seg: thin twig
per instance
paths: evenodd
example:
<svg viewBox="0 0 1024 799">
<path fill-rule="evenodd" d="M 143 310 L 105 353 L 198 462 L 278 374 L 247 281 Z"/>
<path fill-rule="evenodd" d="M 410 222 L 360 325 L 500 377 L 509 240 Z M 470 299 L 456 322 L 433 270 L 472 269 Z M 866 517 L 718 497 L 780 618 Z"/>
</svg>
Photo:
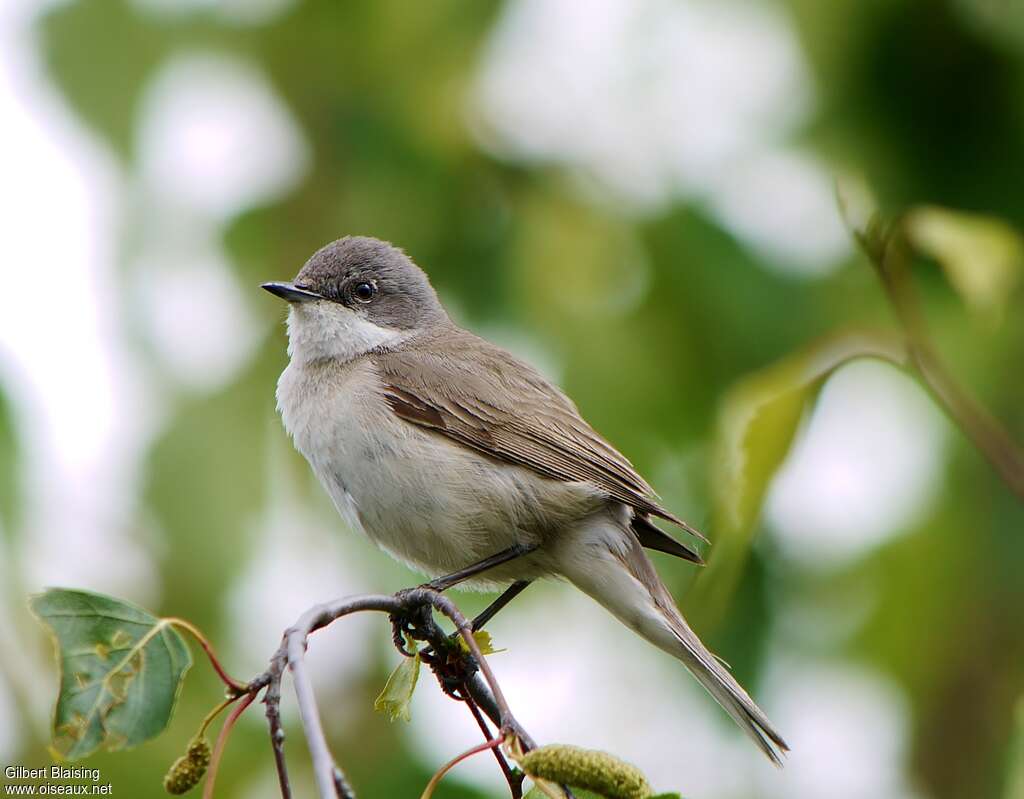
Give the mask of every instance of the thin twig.
<svg viewBox="0 0 1024 799">
<path fill-rule="evenodd" d="M 522 786 L 525 775 L 513 771 L 500 747 L 493 747 L 492 751 L 499 766 L 508 784 L 512 799 L 522 799 Z M 469 710 L 483 733 L 485 740 L 490 740 L 492 736 L 488 725 L 475 701 L 463 686 L 460 690 L 460 695 Z"/>
<path fill-rule="evenodd" d="M 326 739 L 312 686 L 305 668 L 304 655 L 309 634 L 348 614 L 368 610 L 376 610 L 391 614 L 396 608 L 397 603 L 394 597 L 378 595 L 363 595 L 316 606 L 302 615 L 296 624 L 285 633 L 283 645 L 287 653 L 288 666 L 291 671 L 301 719 L 313 763 L 314 774 L 321 799 L 354 799 L 341 771 L 330 752 Z"/>
<path fill-rule="evenodd" d="M 429 782 L 420 798 L 423 799 L 430 799 L 441 780 L 453 767 L 466 759 L 487 749 L 496 749 L 501 745 L 503 741 L 502 737 L 498 736 L 474 747 L 460 754 L 453 758 L 441 767 L 434 775 Z"/>
<path fill-rule="evenodd" d="M 494 724 L 500 727 L 501 723 L 500 711 L 480 673 L 476 673 L 466 679 L 464 686 L 480 708 Z M 537 748 L 537 744 L 524 729 L 520 729 L 518 733 L 523 745 L 524 750 L 528 751 Z"/>
<path fill-rule="evenodd" d="M 263 700 L 265 707 L 265 714 L 269 725 L 270 737 L 282 799 L 291 799 L 292 795 L 284 750 L 284 745 L 286 737 L 281 719 L 280 708 L 282 674 L 287 662 L 287 655 L 279 650 L 272 662 L 270 670 L 270 679 L 267 685 Z"/>
<path fill-rule="evenodd" d="M 217 717 L 224 710 L 232 704 L 240 699 L 244 694 L 233 695 L 227 697 L 210 711 L 203 720 L 199 729 L 195 737 L 201 738 L 205 736 L 206 732 L 210 725 Z"/>
<path fill-rule="evenodd" d="M 229 736 L 237 720 L 241 715 L 255 699 L 256 693 L 250 693 L 245 696 L 229 715 L 222 726 L 212 753 L 203 793 L 203 799 L 212 799 L 217 775 L 224 750 Z"/>
<path fill-rule="evenodd" d="M 500 726 L 502 733 L 513 733 L 522 736 L 522 729 L 512 714 L 501 688 L 489 664 L 482 654 L 473 633 L 471 624 L 452 601 L 435 590 L 427 588 L 417 588 L 400 594 L 402 602 L 409 608 L 426 605 L 431 605 L 451 620 L 462 637 L 476 662 L 490 691 L 499 712 Z"/>
<path fill-rule="evenodd" d="M 907 259 L 907 252 L 899 226 L 894 226 L 882 247 L 864 247 L 879 275 L 887 296 L 906 333 L 909 367 L 918 377 L 937 403 L 989 462 L 1000 478 L 1020 499 L 1024 499 L 1024 453 L 1001 423 L 963 387 L 954 378 L 931 343 L 931 338 L 913 286 Z"/>
<path fill-rule="evenodd" d="M 284 634 L 281 646 L 272 659 L 270 668 L 245 686 L 247 704 L 265 687 L 264 699 L 282 795 L 286 799 L 291 796 L 283 749 L 284 739 L 279 710 L 281 677 L 286 663 L 292 674 L 301 719 L 313 763 L 314 774 L 321 799 L 356 799 L 329 749 L 311 683 L 305 666 L 304 657 L 309 635 L 344 616 L 363 611 L 378 611 L 400 620 L 426 610 L 425 618 L 420 621 L 436 651 L 441 652 L 448 637 L 429 618 L 429 609 L 436 609 L 451 621 L 465 642 L 473 663 L 480 673 L 471 672 L 460 686 L 499 728 L 502 735 L 515 734 L 525 750 L 535 748 L 534 742 L 514 717 L 495 677 L 472 634 L 472 625 L 453 602 L 434 589 L 424 587 L 402 592 L 394 596 L 369 594 L 344 598 L 316 606 L 305 612 Z"/>
<path fill-rule="evenodd" d="M 211 644 L 201 631 L 188 621 L 178 618 L 172 618 L 165 620 L 172 625 L 182 629 L 191 634 L 203 649 L 218 676 L 235 696 L 240 696 L 247 692 L 247 686 L 234 678 L 226 672 Z"/>
</svg>

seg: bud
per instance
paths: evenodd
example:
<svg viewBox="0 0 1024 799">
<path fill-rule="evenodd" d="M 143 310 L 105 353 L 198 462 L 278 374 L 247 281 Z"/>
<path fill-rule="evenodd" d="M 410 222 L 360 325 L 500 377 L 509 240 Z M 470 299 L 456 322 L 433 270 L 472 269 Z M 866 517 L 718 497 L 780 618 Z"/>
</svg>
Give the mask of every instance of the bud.
<svg viewBox="0 0 1024 799">
<path fill-rule="evenodd" d="M 210 745 L 205 738 L 200 737 L 192 740 L 185 755 L 179 758 L 173 763 L 165 777 L 163 783 L 166 792 L 173 795 L 179 795 L 187 792 L 197 785 L 204 775 L 210 762 L 211 754 Z"/>
<path fill-rule="evenodd" d="M 568 745 L 555 744 L 541 747 L 523 755 L 518 764 L 527 775 L 559 784 L 567 785 L 594 792 L 610 799 L 648 799 L 652 794 L 652 789 L 641 771 L 635 767 L 607 753 Z"/>
</svg>

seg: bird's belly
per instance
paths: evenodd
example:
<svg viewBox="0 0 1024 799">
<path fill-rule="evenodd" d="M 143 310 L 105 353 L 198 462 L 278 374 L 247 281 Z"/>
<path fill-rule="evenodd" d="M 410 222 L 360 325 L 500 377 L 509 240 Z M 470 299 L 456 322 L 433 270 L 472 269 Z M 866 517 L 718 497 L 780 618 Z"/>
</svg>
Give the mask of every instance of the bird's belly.
<svg viewBox="0 0 1024 799">
<path fill-rule="evenodd" d="M 428 575 L 439 575 L 460 569 L 517 544 L 542 546 L 559 530 L 600 507 L 604 500 L 595 490 L 584 485 L 548 479 L 522 467 L 500 462 L 453 442 L 441 434 L 416 427 L 396 417 L 377 392 L 372 381 L 353 376 L 326 384 L 297 380 L 286 372 L 278 389 L 284 423 L 343 517 L 355 528 L 398 559 Z M 536 577 L 550 571 L 542 552 L 492 573 L 494 583 Z"/>
<path fill-rule="evenodd" d="M 433 576 L 457 570 L 517 544 L 542 544 L 549 522 L 542 509 L 529 503 L 531 475 L 515 475 L 515 468 L 491 463 L 448 442 L 438 435 L 412 429 L 382 445 L 379 440 L 355 448 L 355 457 L 345 456 L 334 459 L 318 473 L 339 509 L 347 503 L 346 515 L 357 517 L 359 528 L 380 547 L 414 568 Z"/>
</svg>

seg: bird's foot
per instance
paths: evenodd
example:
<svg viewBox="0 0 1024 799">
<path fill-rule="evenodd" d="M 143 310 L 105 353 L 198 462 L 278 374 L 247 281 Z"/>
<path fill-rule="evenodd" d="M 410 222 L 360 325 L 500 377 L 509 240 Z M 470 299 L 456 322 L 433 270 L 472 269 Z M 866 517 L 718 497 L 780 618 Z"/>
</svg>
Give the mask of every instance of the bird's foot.
<svg viewBox="0 0 1024 799">
<path fill-rule="evenodd" d="M 395 595 L 404 610 L 391 616 L 395 645 L 404 654 L 412 654 L 405 649 L 406 638 L 423 641 L 436 640 L 444 637 L 444 633 L 435 622 L 433 616 L 433 607 L 429 601 L 423 601 L 422 596 L 416 596 L 423 586 L 398 591 Z"/>
</svg>

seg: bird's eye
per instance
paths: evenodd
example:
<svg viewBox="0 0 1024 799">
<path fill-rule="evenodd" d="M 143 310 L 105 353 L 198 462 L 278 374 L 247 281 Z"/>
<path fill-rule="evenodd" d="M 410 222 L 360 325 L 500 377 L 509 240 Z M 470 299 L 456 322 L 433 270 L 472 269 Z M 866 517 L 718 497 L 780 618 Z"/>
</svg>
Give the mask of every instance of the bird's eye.
<svg viewBox="0 0 1024 799">
<path fill-rule="evenodd" d="M 360 282 L 355 285 L 352 290 L 352 296 L 358 301 L 362 303 L 369 303 L 377 293 L 377 288 L 375 284 L 371 282 Z"/>
</svg>

